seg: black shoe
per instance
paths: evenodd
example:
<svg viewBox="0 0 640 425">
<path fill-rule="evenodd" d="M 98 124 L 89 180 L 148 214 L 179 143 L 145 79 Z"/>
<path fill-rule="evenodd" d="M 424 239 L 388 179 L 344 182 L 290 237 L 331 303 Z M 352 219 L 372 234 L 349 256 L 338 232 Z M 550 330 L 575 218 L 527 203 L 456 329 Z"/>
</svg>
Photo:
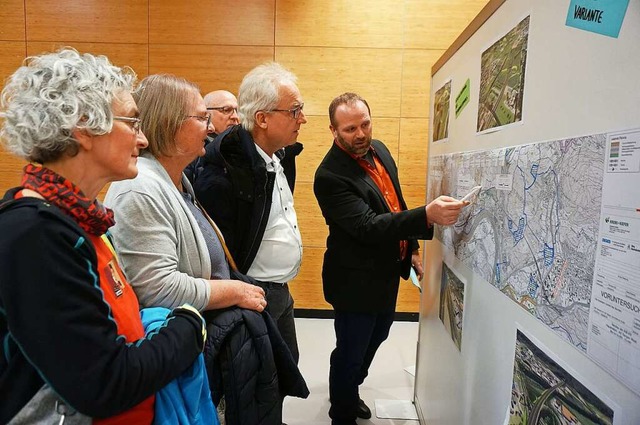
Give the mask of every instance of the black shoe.
<svg viewBox="0 0 640 425">
<path fill-rule="evenodd" d="M 372 414 L 370 409 L 361 398 L 360 400 L 359 398 L 356 409 L 356 413 L 358 418 L 367 419 L 371 418 Z"/>
<path fill-rule="evenodd" d="M 355 420 L 351 421 L 344 421 L 332 420 L 331 424 L 334 425 L 358 425 L 356 421 Z"/>
</svg>

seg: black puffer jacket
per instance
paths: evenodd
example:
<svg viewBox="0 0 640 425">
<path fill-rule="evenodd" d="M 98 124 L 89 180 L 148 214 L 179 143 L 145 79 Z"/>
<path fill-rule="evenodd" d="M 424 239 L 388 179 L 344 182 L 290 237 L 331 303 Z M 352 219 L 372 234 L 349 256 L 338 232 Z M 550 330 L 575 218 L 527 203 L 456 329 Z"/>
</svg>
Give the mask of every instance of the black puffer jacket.
<svg viewBox="0 0 640 425">
<path fill-rule="evenodd" d="M 256 150 L 251 134 L 238 125 L 228 129 L 207 145 L 201 168 L 196 176 L 193 187 L 197 198 L 222 232 L 228 247 L 241 273 L 246 274 L 252 263 L 260 245 L 269 216 L 275 173 L 267 171 L 265 163 Z"/>
<path fill-rule="evenodd" d="M 307 397 L 310 392 L 288 348 L 282 339 L 270 314 L 237 308 L 205 312 L 208 334 L 205 350 L 205 361 L 213 400 L 216 406 L 224 394 L 226 405 L 225 417 L 227 425 L 280 425 L 282 421 L 282 399 L 286 396 Z"/>
</svg>

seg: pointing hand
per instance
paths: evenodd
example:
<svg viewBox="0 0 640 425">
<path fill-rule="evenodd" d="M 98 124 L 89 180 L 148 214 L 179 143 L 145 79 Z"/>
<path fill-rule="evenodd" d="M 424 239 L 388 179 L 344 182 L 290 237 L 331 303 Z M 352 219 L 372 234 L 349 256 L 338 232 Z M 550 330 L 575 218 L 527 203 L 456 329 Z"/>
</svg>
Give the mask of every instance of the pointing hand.
<svg viewBox="0 0 640 425">
<path fill-rule="evenodd" d="M 467 201 L 460 201 L 454 198 L 447 196 L 440 196 L 425 206 L 427 217 L 427 222 L 430 227 L 434 224 L 445 225 L 451 225 L 457 222 L 461 209 L 470 203 Z"/>
</svg>

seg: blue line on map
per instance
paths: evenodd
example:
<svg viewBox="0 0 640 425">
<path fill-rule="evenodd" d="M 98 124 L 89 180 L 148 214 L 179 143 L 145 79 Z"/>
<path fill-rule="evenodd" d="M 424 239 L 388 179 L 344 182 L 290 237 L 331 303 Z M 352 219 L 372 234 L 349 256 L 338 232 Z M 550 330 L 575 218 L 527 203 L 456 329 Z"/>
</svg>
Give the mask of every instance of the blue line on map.
<svg viewBox="0 0 640 425">
<path fill-rule="evenodd" d="M 548 267 L 552 265 L 554 260 L 555 254 L 555 250 L 554 246 L 550 246 L 546 242 L 543 250 L 544 262 L 544 266 Z"/>
<path fill-rule="evenodd" d="M 524 235 L 524 229 L 526 225 L 526 215 L 519 218 L 518 223 L 518 227 L 513 231 L 513 220 L 508 219 L 508 227 L 510 232 L 511 232 L 514 239 L 514 246 L 521 240 L 523 239 Z"/>
<path fill-rule="evenodd" d="M 535 300 L 539 285 L 533 273 L 530 274 L 530 275 L 528 288 L 530 297 Z"/>
<path fill-rule="evenodd" d="M 523 238 L 524 234 L 524 228 L 527 223 L 526 205 L 527 199 L 527 187 L 525 187 L 525 191 L 523 193 L 522 217 L 519 220 L 519 224 L 518 228 L 514 232 L 512 229 L 512 223 L 510 219 L 509 223 L 509 228 L 514 238 L 514 246 Z M 519 165 L 515 167 L 520 171 L 520 173 L 523 179 L 523 185 L 525 185 L 525 176 L 523 171 Z"/>
<path fill-rule="evenodd" d="M 531 165 L 530 173 L 533 178 L 533 180 L 529 186 L 525 186 L 525 190 L 527 190 L 531 188 L 535 183 L 537 179 L 538 173 L 539 164 L 535 163 Z"/>
<path fill-rule="evenodd" d="M 504 261 L 502 262 L 498 262 L 495 267 L 496 269 L 496 276 L 495 280 L 498 284 L 500 283 L 501 275 L 501 268 L 504 267 L 508 264 L 508 261 Z"/>
<path fill-rule="evenodd" d="M 553 323 L 548 323 L 552 330 L 553 330 L 557 333 L 562 337 L 563 337 L 573 345 L 582 350 L 586 351 L 587 347 L 584 343 L 580 342 L 574 337 L 572 332 L 575 332 L 575 330 L 566 328 L 562 326 L 552 326 Z M 564 313 L 567 314 L 569 313 Z"/>
<path fill-rule="evenodd" d="M 552 173 L 554 177 L 555 189 L 555 198 L 556 196 L 555 209 L 556 219 L 555 228 L 556 232 L 554 234 L 554 244 L 557 234 L 558 232 L 559 234 L 560 226 L 560 199 L 558 187 L 559 187 L 558 177 L 554 169 L 550 172 Z"/>
</svg>

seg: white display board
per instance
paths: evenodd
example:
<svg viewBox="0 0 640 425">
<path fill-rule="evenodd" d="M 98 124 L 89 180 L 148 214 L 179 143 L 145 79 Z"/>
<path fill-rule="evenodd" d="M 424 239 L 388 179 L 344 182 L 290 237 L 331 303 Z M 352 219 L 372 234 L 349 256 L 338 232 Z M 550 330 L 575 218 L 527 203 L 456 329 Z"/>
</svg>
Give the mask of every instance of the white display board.
<svg viewBox="0 0 640 425">
<path fill-rule="evenodd" d="M 562 217 L 569 224 L 563 231 L 576 230 L 582 218 L 595 236 L 577 235 L 572 246 L 556 246 L 540 255 L 541 261 L 579 253 L 591 266 L 591 271 L 577 267 L 572 271 L 570 257 L 560 262 L 556 273 L 571 273 L 572 279 L 583 279 L 584 287 L 591 286 L 596 260 L 603 253 L 602 231 L 627 237 L 615 209 L 627 207 L 635 202 L 617 198 L 639 194 L 640 174 L 624 174 L 624 184 L 616 185 L 619 177 L 608 174 L 604 167 L 616 167 L 612 146 L 625 131 L 640 128 L 640 1 L 630 0 L 619 35 L 615 38 L 565 26 L 571 0 L 506 0 L 432 77 L 430 102 L 433 127 L 435 92 L 451 80 L 451 106 L 448 122 L 447 140 L 433 143 L 429 134 L 430 174 L 450 180 L 444 185 L 457 188 L 456 197 L 476 184 L 508 185 L 508 167 L 503 167 L 504 175 L 492 170 L 491 153 L 505 156 L 505 147 L 522 156 L 520 164 L 536 163 L 536 170 L 523 170 L 523 180 L 543 173 L 541 158 L 553 157 L 556 165 L 566 146 L 577 147 L 582 142 L 598 160 L 592 162 L 587 154 L 574 164 L 563 164 L 564 170 L 574 180 L 558 183 L 575 196 L 590 193 L 591 177 L 596 176 L 607 206 L 600 215 L 601 206 L 586 204 L 571 217 Z M 485 269 L 478 258 L 469 260 L 483 239 L 454 252 L 445 235 L 426 244 L 426 272 L 421 299 L 415 402 L 421 423 L 429 425 L 502 425 L 511 406 L 516 338 L 518 328 L 553 361 L 615 411 L 613 425 L 640 425 L 640 393 L 635 386 L 634 367 L 623 364 L 638 361 L 632 351 L 611 349 L 616 339 L 598 338 L 598 333 L 611 326 L 604 311 L 590 327 L 588 323 L 595 302 L 628 307 L 624 287 L 640 293 L 640 274 L 634 274 L 635 257 L 627 257 L 619 287 L 605 284 L 612 269 L 610 264 L 601 265 L 599 301 L 592 301 L 589 294 L 565 294 L 575 300 L 577 308 L 566 308 L 567 319 L 562 317 L 562 300 L 557 300 L 558 317 L 550 318 L 548 312 L 528 310 L 505 294 L 504 287 L 495 284 L 498 269 L 493 262 Z M 528 17 L 528 38 L 521 116 L 513 124 L 478 133 L 478 110 L 482 54 Z M 440 288 L 443 261 L 465 282 L 462 341 L 460 352 L 439 317 Z M 443 176 L 436 162 L 455 152 L 460 154 L 455 176 Z M 456 118 L 454 101 L 468 78 L 470 82 L 470 101 Z M 529 202 L 538 202 L 541 210 L 557 199 L 547 193 L 529 191 Z M 502 258 L 506 261 L 518 261 L 518 248 L 503 247 Z M 634 176 L 639 177 L 633 190 L 625 189 Z M 514 226 L 514 246 L 519 242 L 516 219 Z M 620 196 L 612 196 L 611 187 L 621 187 Z M 612 220 L 602 224 L 605 214 Z M 536 218 L 529 216 L 526 222 L 533 223 Z M 640 320 L 633 326 L 640 332 Z M 628 211 L 621 216 L 635 217 Z M 611 355 L 620 356 L 612 363 Z M 557 288 L 561 299 L 563 288 Z"/>
</svg>

